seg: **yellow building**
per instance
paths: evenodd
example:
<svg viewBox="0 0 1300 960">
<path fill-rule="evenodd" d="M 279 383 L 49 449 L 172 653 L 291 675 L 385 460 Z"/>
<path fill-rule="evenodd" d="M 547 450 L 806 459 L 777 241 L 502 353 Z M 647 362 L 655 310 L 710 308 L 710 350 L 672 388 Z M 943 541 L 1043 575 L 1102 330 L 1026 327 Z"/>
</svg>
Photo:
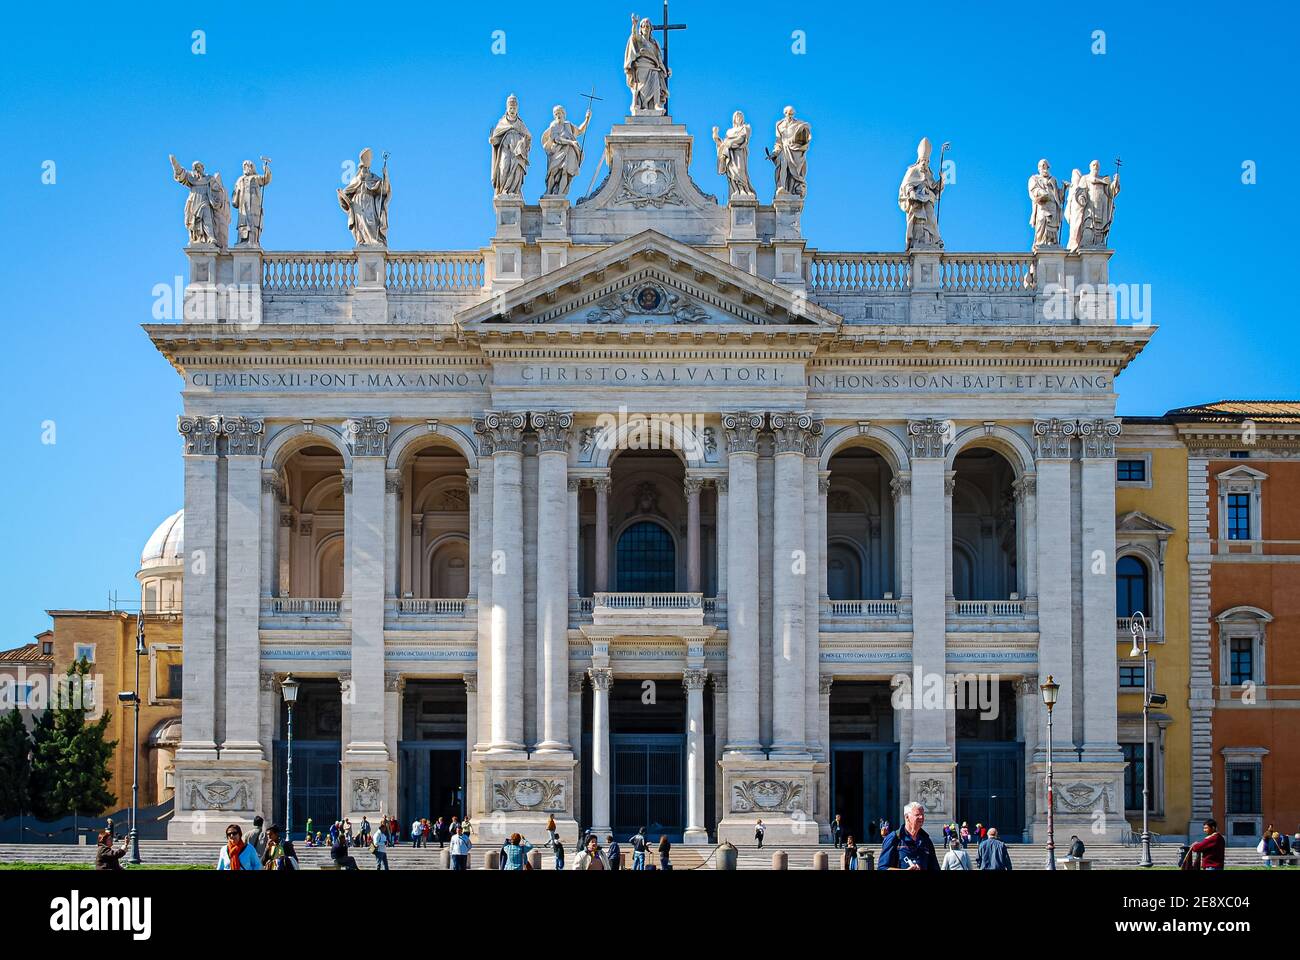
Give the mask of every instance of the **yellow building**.
<svg viewBox="0 0 1300 960">
<path fill-rule="evenodd" d="M 145 622 L 145 654 L 140 657 L 139 794 L 141 807 L 171 799 L 174 789 L 174 754 L 180 739 L 182 680 L 181 580 L 183 572 L 183 515 L 179 512 L 167 518 L 151 536 L 143 552 L 137 578 L 141 583 Z M 111 715 L 105 738 L 117 741 L 109 784 L 119 808 L 131 802 L 134 712 L 130 705 L 118 702 L 118 693 L 135 689 L 138 615 L 115 610 L 54 610 L 46 611 L 54 622 L 51 634 L 54 677 L 62 676 L 73 662 L 85 658 L 90 664 L 95 718 L 106 709 Z"/>
<path fill-rule="evenodd" d="M 1131 626 L 1132 615 L 1139 610 L 1148 618 L 1147 633 L 1151 658 L 1150 692 L 1167 695 L 1167 703 L 1151 709 L 1148 737 L 1150 756 L 1150 830 L 1165 837 L 1186 835 L 1191 814 L 1191 716 L 1189 700 L 1190 663 L 1187 451 L 1173 424 L 1163 417 L 1126 417 L 1117 443 L 1116 540 L 1118 741 L 1127 762 L 1124 785 L 1124 810 L 1134 832 L 1140 832 L 1142 820 L 1142 659 L 1130 655 L 1134 642 Z"/>
</svg>

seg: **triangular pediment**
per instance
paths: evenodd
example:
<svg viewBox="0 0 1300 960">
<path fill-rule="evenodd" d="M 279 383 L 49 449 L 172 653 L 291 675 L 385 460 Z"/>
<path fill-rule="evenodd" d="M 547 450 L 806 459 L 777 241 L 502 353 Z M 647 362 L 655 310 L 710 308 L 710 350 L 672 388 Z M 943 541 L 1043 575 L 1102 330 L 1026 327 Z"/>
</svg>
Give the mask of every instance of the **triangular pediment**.
<svg viewBox="0 0 1300 960">
<path fill-rule="evenodd" d="M 1264 480 L 1269 478 L 1267 474 L 1243 464 L 1239 466 L 1220 472 L 1216 477 L 1216 481 L 1220 482 L 1228 480 Z"/>
<path fill-rule="evenodd" d="M 791 327 L 809 331 L 836 331 L 842 320 L 836 313 L 808 300 L 804 293 L 742 271 L 726 262 L 650 229 L 466 308 L 457 313 L 457 322 L 469 330 L 517 326 L 690 326 Z"/>
<path fill-rule="evenodd" d="M 1117 518 L 1116 527 L 1117 534 L 1137 535 L 1142 534 L 1161 536 L 1170 536 L 1176 529 L 1140 511 L 1132 511 L 1121 515 Z"/>
</svg>

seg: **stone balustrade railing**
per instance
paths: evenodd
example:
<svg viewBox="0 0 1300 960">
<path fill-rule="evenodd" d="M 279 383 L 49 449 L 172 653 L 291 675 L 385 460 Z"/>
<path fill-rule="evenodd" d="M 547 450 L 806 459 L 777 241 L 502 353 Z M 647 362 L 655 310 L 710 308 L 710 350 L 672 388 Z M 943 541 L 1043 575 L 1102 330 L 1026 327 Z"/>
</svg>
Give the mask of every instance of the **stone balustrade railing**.
<svg viewBox="0 0 1300 960">
<path fill-rule="evenodd" d="M 271 613 L 276 614 L 314 615 L 338 616 L 341 608 L 341 600 L 337 598 L 319 598 L 277 597 L 271 599 Z"/>
<path fill-rule="evenodd" d="M 262 290 L 268 292 L 315 294 L 340 294 L 354 288 L 357 276 L 357 260 L 354 252 L 263 252 L 262 257 Z"/>
<path fill-rule="evenodd" d="M 962 253 L 958 254 L 944 254 L 941 259 L 940 283 L 943 290 L 957 292 L 996 293 L 1032 293 L 1036 287 L 1033 256 L 980 253 Z"/>
<path fill-rule="evenodd" d="M 484 258 L 480 251 L 415 251 L 386 253 L 384 257 L 384 285 L 388 290 L 400 293 L 449 292 L 472 293 L 481 291 L 484 285 Z M 262 290 L 271 293 L 338 294 L 354 289 L 357 283 L 357 257 L 354 251 L 326 252 L 277 252 L 262 252 Z"/>
<path fill-rule="evenodd" d="M 880 617 L 897 617 L 899 613 L 899 601 L 895 599 L 883 599 L 879 600 L 831 600 L 822 602 L 821 609 L 823 615 L 833 617 L 867 618 Z"/>
<path fill-rule="evenodd" d="M 400 598 L 397 602 L 398 614 L 415 615 L 461 617 L 465 615 L 467 601 L 463 599 L 421 598 Z"/>
<path fill-rule="evenodd" d="M 906 254 L 845 253 L 819 253 L 809 259 L 808 287 L 811 291 L 827 293 L 832 292 L 852 293 L 875 292 L 906 292 L 910 286 L 910 257 Z"/>
<path fill-rule="evenodd" d="M 704 601 L 702 593 L 692 593 L 598 592 L 593 595 L 593 608 L 604 608 L 608 610 L 628 611 L 647 610 L 680 610 L 699 609 L 703 607 Z"/>
<path fill-rule="evenodd" d="M 484 285 L 484 258 L 482 253 L 471 251 L 390 253 L 385 257 L 386 285 L 389 290 L 399 292 L 426 292 L 445 291 L 468 292 L 481 291 Z"/>
<path fill-rule="evenodd" d="M 962 617 L 989 618 L 994 617 L 1023 617 L 1026 603 L 1022 600 L 957 600 L 955 604 L 955 616 Z"/>
</svg>

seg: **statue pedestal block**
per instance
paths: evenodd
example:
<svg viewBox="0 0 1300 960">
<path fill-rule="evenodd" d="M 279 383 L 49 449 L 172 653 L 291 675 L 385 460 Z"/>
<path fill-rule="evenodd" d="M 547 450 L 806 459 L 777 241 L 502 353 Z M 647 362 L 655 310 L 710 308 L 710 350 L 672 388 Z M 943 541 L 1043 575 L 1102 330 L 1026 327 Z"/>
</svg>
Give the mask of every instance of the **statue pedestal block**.
<svg viewBox="0 0 1300 960">
<path fill-rule="evenodd" d="M 510 289 L 523 282 L 523 264 L 524 236 L 522 230 L 524 204 L 521 196 L 496 196 L 493 201 L 496 220 L 496 230 L 492 243 L 492 252 L 489 260 L 487 281 L 489 293 Z"/>
<path fill-rule="evenodd" d="M 826 812 L 813 808 L 819 792 L 817 765 L 812 759 L 779 760 L 759 757 L 747 757 L 732 753 L 723 756 L 720 787 L 722 794 L 723 816 L 717 827 L 717 842 L 729 841 L 740 847 L 753 847 L 756 820 L 762 819 L 766 828 L 765 845 L 817 845 L 823 825 L 828 819 Z"/>
<path fill-rule="evenodd" d="M 575 814 L 575 790 L 578 774 L 577 764 L 571 755 L 537 756 L 508 759 L 501 755 L 475 751 L 470 760 L 471 786 L 466 801 L 474 826 L 473 843 L 491 848 L 499 847 L 510 834 L 518 832 L 536 846 L 544 846 L 546 839 L 546 822 L 553 815 L 566 850 L 566 858 L 575 855 L 579 828 Z"/>
<path fill-rule="evenodd" d="M 773 280 L 783 286 L 801 290 L 806 289 L 804 266 L 804 249 L 806 245 L 801 233 L 801 216 L 803 208 L 803 199 L 789 194 L 780 194 L 772 201 L 775 215 L 775 230 L 772 245 L 775 258 Z"/>
<path fill-rule="evenodd" d="M 727 204 L 730 223 L 728 238 L 729 262 L 734 266 L 752 275 L 756 275 L 758 270 L 757 256 L 758 246 L 757 222 L 758 216 L 758 203 L 756 197 L 746 196 L 732 196 Z"/>
<path fill-rule="evenodd" d="M 233 271 L 233 287 L 227 303 L 228 311 L 226 319 L 230 322 L 245 324 L 260 324 L 262 320 L 262 251 L 260 246 L 240 245 L 232 249 Z"/>
<path fill-rule="evenodd" d="M 386 271 L 386 247 L 375 245 L 361 245 L 356 247 L 357 267 L 357 280 L 352 292 L 352 322 L 373 324 L 387 322 Z"/>
<path fill-rule="evenodd" d="M 226 827 L 233 822 L 239 824 L 246 834 L 251 830 L 254 816 L 261 814 L 269 821 L 271 812 L 261 808 L 264 781 L 270 774 L 270 764 L 261 759 L 238 761 L 190 759 L 178 752 L 174 770 L 175 784 L 174 813 L 168 824 L 168 840 L 223 840 Z"/>
<path fill-rule="evenodd" d="M 548 273 L 568 264 L 570 244 L 568 219 L 570 204 L 566 197 L 551 195 L 543 195 L 539 201 L 542 217 L 542 226 L 539 243 L 542 253 L 542 273 Z"/>
<path fill-rule="evenodd" d="M 946 750 L 927 753 L 913 749 L 905 760 L 900 811 L 895 826 L 901 823 L 901 807 L 912 801 L 920 802 L 924 808 L 927 821 L 941 824 L 955 819 L 955 778 L 956 764 Z"/>
<path fill-rule="evenodd" d="M 340 809 L 343 818 L 352 820 L 354 828 L 359 827 L 362 817 L 368 817 L 373 824 L 380 815 L 394 813 L 387 806 L 390 782 L 395 776 L 395 765 L 389 759 L 387 750 L 383 744 L 349 744 L 342 757 Z"/>
</svg>

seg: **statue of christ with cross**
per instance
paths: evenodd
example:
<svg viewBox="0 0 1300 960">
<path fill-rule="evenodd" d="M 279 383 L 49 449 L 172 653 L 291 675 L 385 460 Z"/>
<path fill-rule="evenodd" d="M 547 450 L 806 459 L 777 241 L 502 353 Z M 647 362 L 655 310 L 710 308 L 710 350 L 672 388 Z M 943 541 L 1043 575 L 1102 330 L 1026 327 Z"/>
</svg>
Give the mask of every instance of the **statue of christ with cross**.
<svg viewBox="0 0 1300 960">
<path fill-rule="evenodd" d="M 685 29 L 685 24 L 669 24 L 668 19 L 668 2 L 664 1 L 664 23 L 656 26 L 648 19 L 632 15 L 632 31 L 625 48 L 624 68 L 628 86 L 632 93 L 631 116 L 663 116 L 667 113 L 669 67 L 667 55 L 669 30 Z M 664 34 L 663 51 L 653 35 L 656 30 Z"/>
</svg>

